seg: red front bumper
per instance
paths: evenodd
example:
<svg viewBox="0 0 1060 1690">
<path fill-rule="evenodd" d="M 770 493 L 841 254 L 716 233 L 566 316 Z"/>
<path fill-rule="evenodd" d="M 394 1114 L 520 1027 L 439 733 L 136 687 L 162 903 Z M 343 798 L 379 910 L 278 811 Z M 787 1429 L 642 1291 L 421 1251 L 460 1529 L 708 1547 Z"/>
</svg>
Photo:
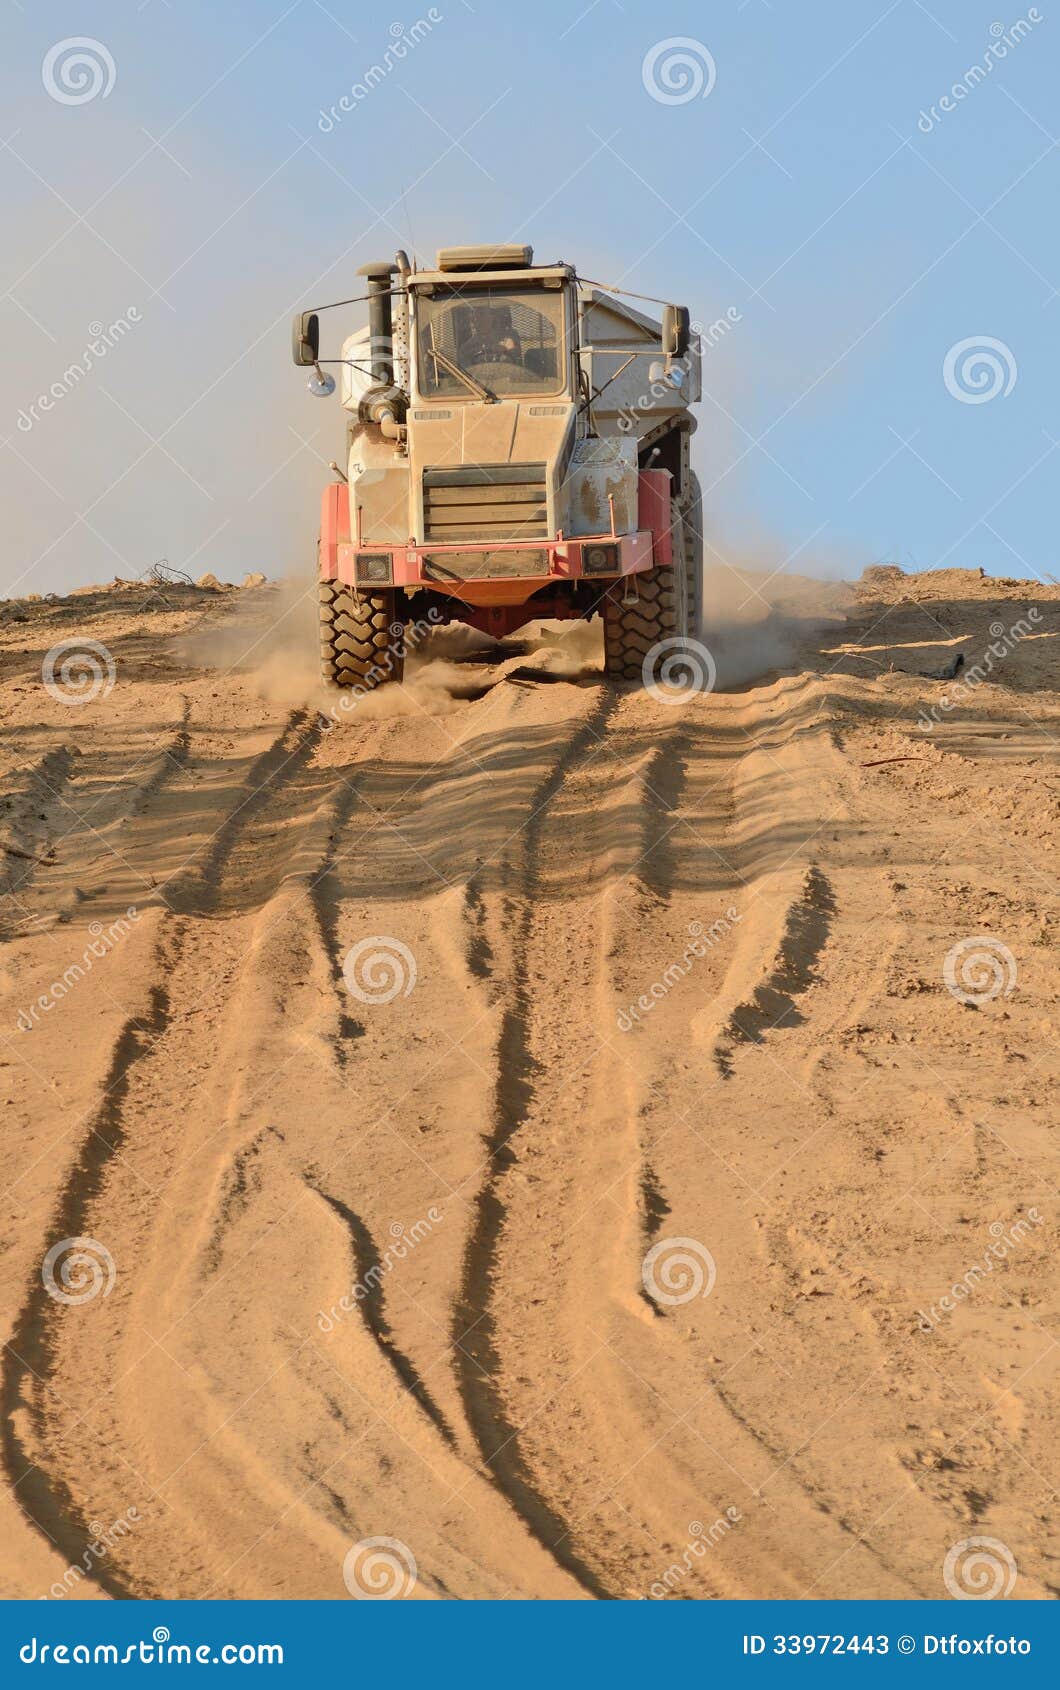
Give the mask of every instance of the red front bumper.
<svg viewBox="0 0 1060 1690">
<path fill-rule="evenodd" d="M 586 537 L 441 544 L 411 542 L 401 545 L 373 544 L 362 536 L 360 545 L 351 534 L 348 488 L 344 483 L 331 483 L 323 492 L 319 557 L 320 579 L 369 588 L 429 587 L 475 604 L 517 604 L 543 589 L 567 582 L 613 580 L 672 562 L 670 531 L 670 476 L 666 471 L 643 471 L 639 478 L 638 531 L 621 535 L 606 533 Z M 385 579 L 366 578 L 371 559 Z M 602 548 L 609 554 L 602 567 L 598 555 Z"/>
</svg>

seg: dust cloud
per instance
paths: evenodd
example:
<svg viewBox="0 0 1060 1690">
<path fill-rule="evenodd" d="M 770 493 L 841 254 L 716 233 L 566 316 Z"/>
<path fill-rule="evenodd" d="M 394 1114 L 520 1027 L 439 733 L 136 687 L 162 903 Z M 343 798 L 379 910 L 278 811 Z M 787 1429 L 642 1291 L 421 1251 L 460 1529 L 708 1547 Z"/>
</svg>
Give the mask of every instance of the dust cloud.
<svg viewBox="0 0 1060 1690">
<path fill-rule="evenodd" d="M 223 675 L 239 672 L 263 700 L 291 708 L 306 707 L 339 722 L 449 713 L 506 680 L 538 679 L 573 682 L 603 679 L 603 642 L 601 621 L 536 621 L 502 641 L 459 623 L 434 628 L 418 639 L 410 634 L 403 683 L 360 696 L 327 686 L 318 675 L 317 582 L 299 577 L 237 595 L 228 611 L 174 642 L 172 655 L 189 666 Z M 723 547 L 710 541 L 705 548 L 700 625 L 694 636 L 715 660 L 719 690 L 736 688 L 812 662 L 823 635 L 842 618 L 853 591 L 838 575 L 847 560 L 814 556 L 824 580 L 789 571 L 780 548 L 765 544 Z"/>
<path fill-rule="evenodd" d="M 849 560 L 828 554 L 814 556 L 810 562 L 820 575 L 812 577 L 790 571 L 780 545 L 729 546 L 707 542 L 702 580 L 700 628 L 696 637 L 707 647 L 717 666 L 717 686 L 724 690 L 813 663 L 822 633 L 843 620 L 844 607 L 853 602 L 853 590 L 840 576 L 840 570 L 850 571 Z"/>
<path fill-rule="evenodd" d="M 238 671 L 261 698 L 272 704 L 313 709 L 336 721 L 377 720 L 393 717 L 447 714 L 485 689 L 475 663 L 492 657 L 494 663 L 511 654 L 488 637 L 460 624 L 434 629 L 418 645 L 410 638 L 403 683 L 362 695 L 325 685 L 318 670 L 318 603 L 316 578 L 287 579 L 234 601 L 231 613 L 181 638 L 172 647 L 172 656 L 192 667 L 216 672 L 220 676 Z"/>
</svg>

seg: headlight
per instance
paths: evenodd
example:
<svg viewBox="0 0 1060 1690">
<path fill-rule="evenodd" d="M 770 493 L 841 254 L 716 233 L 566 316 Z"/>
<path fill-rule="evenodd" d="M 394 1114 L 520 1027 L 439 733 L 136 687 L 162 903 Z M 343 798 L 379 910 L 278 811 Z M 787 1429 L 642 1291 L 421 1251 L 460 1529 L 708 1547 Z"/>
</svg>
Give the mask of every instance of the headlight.
<svg viewBox="0 0 1060 1690">
<path fill-rule="evenodd" d="M 583 570 L 588 574 L 617 573 L 619 566 L 619 547 L 615 545 L 591 545 L 583 548 L 582 552 Z"/>
<path fill-rule="evenodd" d="M 389 553 L 380 554 L 357 554 L 355 562 L 355 579 L 358 584 L 389 584 L 392 580 L 392 572 L 391 557 Z"/>
</svg>

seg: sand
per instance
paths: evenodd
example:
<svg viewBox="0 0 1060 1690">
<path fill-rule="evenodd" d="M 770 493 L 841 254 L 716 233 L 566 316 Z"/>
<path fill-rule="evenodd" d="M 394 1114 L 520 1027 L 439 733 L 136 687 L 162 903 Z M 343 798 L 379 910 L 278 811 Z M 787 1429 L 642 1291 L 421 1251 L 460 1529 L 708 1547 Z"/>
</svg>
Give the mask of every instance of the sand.
<svg viewBox="0 0 1060 1690">
<path fill-rule="evenodd" d="M 1060 589 L 957 572 L 913 577 L 882 571 L 853 589 L 747 578 L 755 638 L 706 597 L 719 689 L 669 699 L 603 685 L 594 630 L 536 630 L 495 650 L 453 632 L 420 655 L 404 690 L 333 721 L 312 675 L 311 622 L 301 589 L 113 591 L 0 607 L 3 1155 L 2 1595 L 344 1598 L 380 1576 L 411 1598 L 945 1597 L 968 1538 L 992 1538 L 1013 1562 L 1015 1596 L 1055 1597 L 1058 1376 L 1056 1249 L 1060 1024 L 1056 873 L 1060 815 Z M 75 637 L 105 646 L 98 696 L 75 704 L 41 686 L 44 653 Z M 968 685 L 920 679 L 963 650 L 971 667 L 991 642 L 1004 653 Z"/>
</svg>

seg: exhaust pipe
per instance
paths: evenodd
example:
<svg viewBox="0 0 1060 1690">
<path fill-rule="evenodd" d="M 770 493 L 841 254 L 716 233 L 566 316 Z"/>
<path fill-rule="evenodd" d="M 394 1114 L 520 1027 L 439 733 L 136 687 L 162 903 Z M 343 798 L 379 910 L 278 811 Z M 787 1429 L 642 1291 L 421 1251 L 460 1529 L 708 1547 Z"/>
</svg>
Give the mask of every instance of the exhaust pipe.
<svg viewBox="0 0 1060 1690">
<path fill-rule="evenodd" d="M 367 264 L 358 268 L 357 275 L 367 278 L 371 366 L 373 378 L 379 385 L 390 386 L 393 382 L 393 359 L 392 346 L 393 320 L 391 291 L 391 279 L 394 267 L 391 261 Z"/>
</svg>

